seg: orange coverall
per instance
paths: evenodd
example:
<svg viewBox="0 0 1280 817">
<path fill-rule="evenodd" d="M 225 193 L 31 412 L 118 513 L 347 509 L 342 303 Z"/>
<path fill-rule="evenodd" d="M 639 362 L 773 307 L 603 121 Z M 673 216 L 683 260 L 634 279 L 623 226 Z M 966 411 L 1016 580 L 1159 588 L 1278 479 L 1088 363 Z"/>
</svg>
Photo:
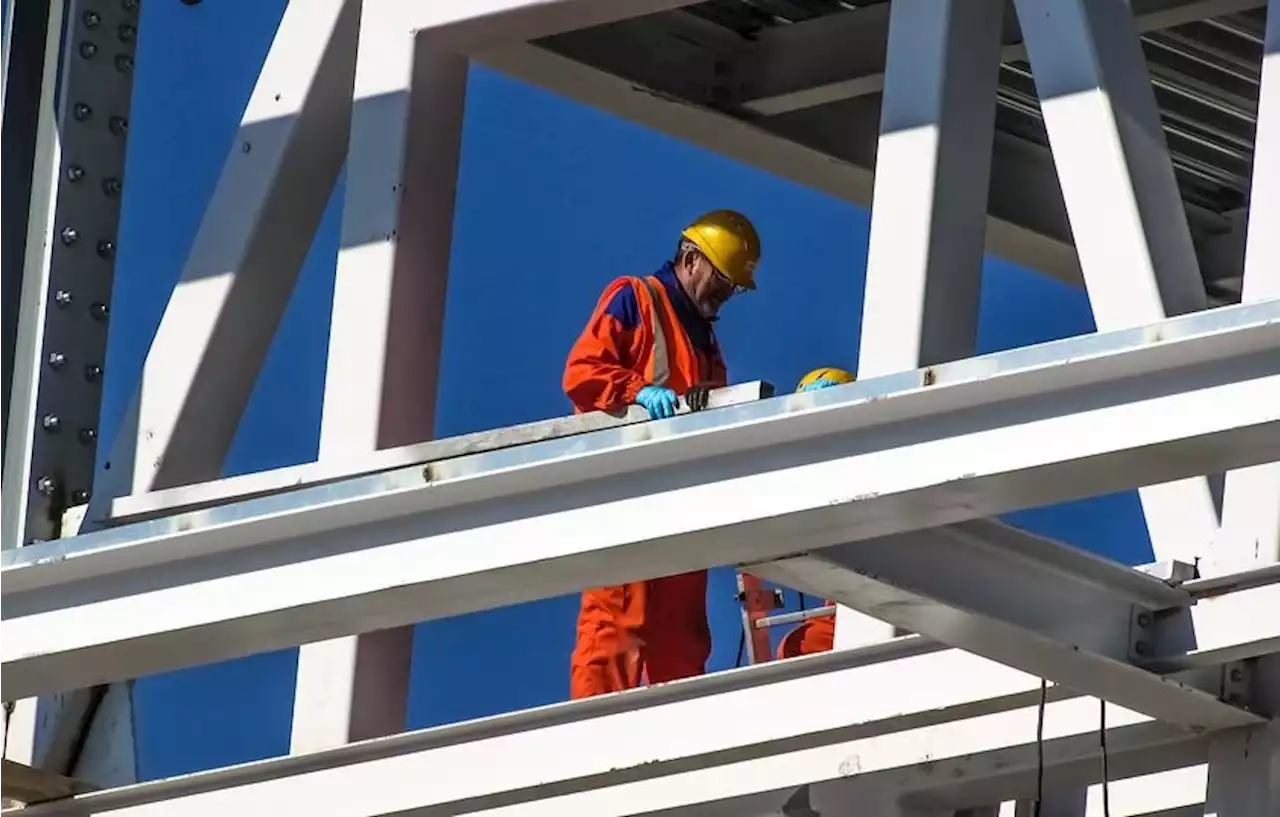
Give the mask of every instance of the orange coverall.
<svg viewBox="0 0 1280 817">
<path fill-rule="evenodd" d="M 586 326 L 568 355 L 562 384 L 577 413 L 596 410 L 613 411 L 629 406 L 644 385 L 662 385 L 682 395 L 693 385 L 726 386 L 727 371 L 713 331 L 713 321 L 700 316 L 668 263 L 653 276 L 617 278 L 605 288 Z M 707 571 L 695 572 L 587 590 L 582 594 L 571 666 L 570 697 L 579 698 L 637 687 L 645 680 L 656 683 L 702 674 L 712 647 L 706 608 Z"/>
<path fill-rule="evenodd" d="M 835 615 L 817 617 L 806 620 L 785 635 L 779 644 L 776 655 L 781 659 L 827 651 L 834 649 Z"/>
</svg>

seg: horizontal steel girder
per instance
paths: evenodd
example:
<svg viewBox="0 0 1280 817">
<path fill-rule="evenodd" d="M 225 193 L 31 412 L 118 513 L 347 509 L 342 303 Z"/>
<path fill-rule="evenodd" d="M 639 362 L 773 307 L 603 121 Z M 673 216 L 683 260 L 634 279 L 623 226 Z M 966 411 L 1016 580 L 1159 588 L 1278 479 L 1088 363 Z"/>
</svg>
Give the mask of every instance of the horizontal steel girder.
<svg viewBox="0 0 1280 817">
<path fill-rule="evenodd" d="M 1280 301 L 1189 315 L 1148 327 L 1076 338 L 806 393 L 422 465 L 3 553 L 3 683 L 6 696 L 23 697 L 556 595 L 585 587 L 730 563 L 773 560 L 839 544 L 933 527 L 1016 509 L 1280 459 Z"/>
</svg>

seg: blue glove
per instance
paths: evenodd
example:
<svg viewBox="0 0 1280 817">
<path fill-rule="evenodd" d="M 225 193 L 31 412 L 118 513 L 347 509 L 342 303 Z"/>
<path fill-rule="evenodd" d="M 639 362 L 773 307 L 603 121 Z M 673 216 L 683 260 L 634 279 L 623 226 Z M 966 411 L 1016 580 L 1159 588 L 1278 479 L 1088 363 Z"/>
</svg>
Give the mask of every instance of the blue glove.
<svg viewBox="0 0 1280 817">
<path fill-rule="evenodd" d="M 802 393 L 825 388 L 833 386 L 840 385 L 838 382 L 825 378 L 820 378 L 803 387 L 800 391 Z"/>
<path fill-rule="evenodd" d="M 651 419 L 659 419 L 672 417 L 676 414 L 679 403 L 679 398 L 673 390 L 652 385 L 646 385 L 636 395 L 635 402 L 647 410 Z"/>
</svg>

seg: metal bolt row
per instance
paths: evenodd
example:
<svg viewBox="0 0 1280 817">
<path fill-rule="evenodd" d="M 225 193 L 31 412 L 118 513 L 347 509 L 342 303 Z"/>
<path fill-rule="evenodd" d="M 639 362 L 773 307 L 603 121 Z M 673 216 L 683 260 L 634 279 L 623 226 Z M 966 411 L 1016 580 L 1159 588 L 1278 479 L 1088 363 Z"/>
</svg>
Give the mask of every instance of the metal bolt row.
<svg viewBox="0 0 1280 817">
<path fill-rule="evenodd" d="M 80 21 L 85 31 L 90 32 L 93 39 L 82 39 L 76 47 L 80 59 L 91 60 L 98 56 L 103 43 L 110 38 L 110 31 L 103 31 L 103 18 L 96 10 L 88 9 L 81 14 Z M 137 40 L 137 26 L 130 22 L 123 22 L 114 27 L 115 41 L 130 49 Z M 34 481 L 37 492 L 51 498 L 60 491 L 59 479 L 55 475 L 43 474 Z M 127 137 L 129 129 L 128 118 L 118 115 L 107 117 L 106 127 L 114 137 Z M 100 190 L 106 198 L 118 198 L 122 192 L 122 180 L 115 175 L 101 179 Z M 72 105 L 72 118 L 79 123 L 91 122 L 96 112 L 88 102 L 78 101 Z M 130 75 L 134 68 L 134 58 L 131 53 L 123 52 L 113 55 L 112 64 L 119 74 Z M 100 259 L 109 262 L 115 258 L 115 244 L 112 238 L 101 238 L 96 241 L 95 252 Z M 80 230 L 67 224 L 59 232 L 60 241 L 66 248 L 73 248 L 81 242 Z M 61 417 L 50 411 L 41 417 L 40 426 L 46 433 L 59 434 L 63 426 Z M 103 370 L 100 364 L 90 363 L 83 366 L 81 371 L 85 381 L 94 385 L 102 383 Z M 46 358 L 49 368 L 55 372 L 62 372 L 68 364 L 67 354 L 52 350 Z M 81 445 L 92 448 L 97 442 L 97 430 L 90 426 L 77 429 L 77 438 Z M 53 303 L 60 308 L 69 308 L 75 300 L 72 290 L 60 288 L 53 293 Z M 89 175 L 85 167 L 72 163 L 65 171 L 67 181 L 74 184 L 84 181 Z M 102 302 L 92 302 L 87 310 L 90 318 L 104 323 L 109 315 L 109 306 Z M 91 492 L 78 488 L 70 493 L 71 504 L 82 504 L 88 501 Z M 124 11 L 136 13 L 140 5 L 138 0 L 119 0 Z"/>
</svg>

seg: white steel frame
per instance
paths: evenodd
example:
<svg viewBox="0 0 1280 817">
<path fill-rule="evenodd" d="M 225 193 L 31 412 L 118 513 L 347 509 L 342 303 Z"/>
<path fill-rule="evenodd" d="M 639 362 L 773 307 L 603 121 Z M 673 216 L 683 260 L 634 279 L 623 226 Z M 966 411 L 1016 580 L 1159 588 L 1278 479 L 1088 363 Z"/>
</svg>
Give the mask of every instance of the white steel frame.
<svg viewBox="0 0 1280 817">
<path fill-rule="evenodd" d="M 1021 813 L 1042 779 L 1051 814 L 1099 814 L 1105 789 L 1114 814 L 1185 813 L 1273 817 L 1280 799 L 1280 361 L 1280 252 L 1265 215 L 1280 211 L 1280 0 L 1270 0 L 1241 305 L 1209 310 L 1135 31 L 1260 4 L 1231 0 L 1153 2 L 1137 17 L 1110 0 L 1015 0 L 1025 44 L 1003 44 L 1002 0 L 894 0 L 859 17 L 865 49 L 842 49 L 865 64 L 829 83 L 782 54 L 812 48 L 813 25 L 776 36 L 743 87 L 763 114 L 884 90 L 875 176 L 706 109 L 662 99 L 530 43 L 540 37 L 679 7 L 682 0 L 517 0 L 414 4 L 382 0 L 318 0 L 288 5 L 185 269 L 150 351 L 137 397 L 78 526 L 69 515 L 57 541 L 30 545 L 9 511 L 26 501 L 43 343 L 69 341 L 43 326 L 52 211 L 71 195 L 44 177 L 34 179 L 29 262 L 16 367 L 26 382 L 6 447 L 6 547 L 3 566 L 0 682 L 5 700 L 60 692 L 65 717 L 37 717 L 30 697 L 6 721 L 7 745 L 26 746 L 25 763 L 51 765 L 34 747 L 74 741 L 93 705 L 127 706 L 127 681 L 143 674 L 302 644 L 291 757 L 31 806 L 31 814 L 208 815 L 322 810 L 340 817 L 406 813 L 903 815 Z M 874 208 L 858 383 L 770 400 L 759 383 L 716 393 L 712 410 L 655 423 L 598 414 L 430 443 L 431 434 L 468 56 Z M 838 652 L 403 735 L 410 624 L 607 583 L 728 563 L 838 601 Z M 329 193 L 345 162 L 347 179 L 320 462 L 226 481 L 216 479 Z M 987 216 L 996 64 L 1014 47 L 1030 58 L 1075 245 Z M 972 358 L 983 248 L 1087 286 L 1100 334 Z M 1136 571 L 984 518 L 1007 510 L 1138 487 L 1159 559 L 1178 562 L 1170 573 Z M 45 171 L 59 167 L 51 124 L 39 136 Z M 1107 738 L 1110 786 L 1095 761 L 1100 730 Z M 1204 475 L 1227 473 L 1220 512 Z"/>
</svg>

